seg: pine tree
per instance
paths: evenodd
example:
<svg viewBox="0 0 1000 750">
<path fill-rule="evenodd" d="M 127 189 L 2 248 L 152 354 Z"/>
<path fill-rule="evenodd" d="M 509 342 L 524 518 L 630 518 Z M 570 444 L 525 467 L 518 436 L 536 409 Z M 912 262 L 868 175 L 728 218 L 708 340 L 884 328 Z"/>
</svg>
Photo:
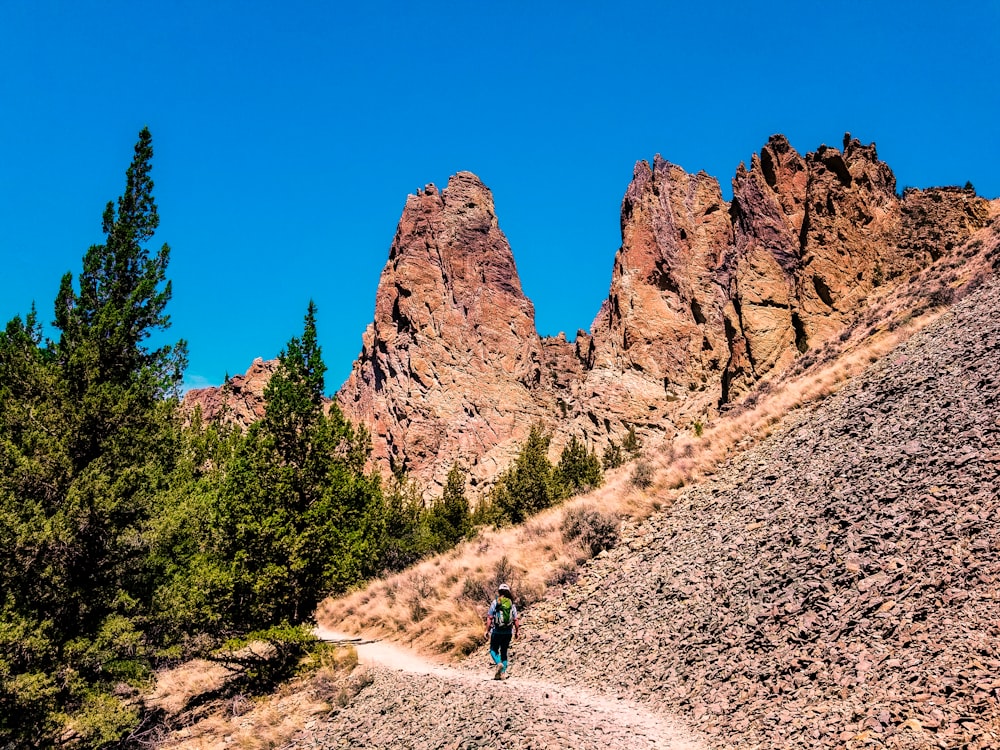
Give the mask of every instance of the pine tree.
<svg viewBox="0 0 1000 750">
<path fill-rule="evenodd" d="M 603 479 L 600 462 L 595 453 L 587 449 L 586 445 L 574 435 L 564 448 L 561 454 L 560 460 L 555 470 L 555 480 L 565 497 L 574 495 L 594 489 L 602 483 Z"/>
<path fill-rule="evenodd" d="M 425 506 L 419 486 L 402 472 L 396 472 L 383 492 L 383 538 L 379 545 L 379 563 L 378 568 L 380 572 L 396 572 L 414 564 L 434 549 L 435 545 L 428 523 L 429 511 Z"/>
<path fill-rule="evenodd" d="M 471 527 L 470 506 L 465 494 L 466 472 L 455 462 L 449 471 L 442 496 L 430 509 L 429 522 L 431 532 L 435 538 L 437 551 L 444 551 L 451 548 L 467 535 Z"/>
<path fill-rule="evenodd" d="M 605 449 L 602 459 L 602 466 L 605 470 L 610 469 L 617 468 L 624 463 L 624 458 L 622 452 L 622 448 L 613 440 L 609 440 L 609 444 Z"/>
<path fill-rule="evenodd" d="M 165 278 L 171 249 L 165 243 L 153 257 L 145 246 L 160 223 L 150 175 L 153 152 L 151 132 L 144 127 L 135 146 L 133 160 L 126 173 L 126 188 L 116 202 L 109 201 L 104 212 L 102 226 L 106 238 L 103 244 L 91 246 L 84 257 L 78 292 L 74 291 L 72 273 L 63 276 L 55 307 L 55 326 L 62 332 L 56 352 L 70 376 L 70 385 L 78 396 L 86 395 L 88 389 L 100 384 L 129 385 L 140 381 L 155 397 L 172 393 L 179 383 L 186 361 L 186 344 L 182 341 L 172 346 L 166 345 L 150 351 L 143 345 L 152 332 L 169 328 L 169 317 L 164 311 L 171 297 L 171 282 Z"/>
<path fill-rule="evenodd" d="M 379 478 L 364 471 L 371 444 L 365 430 L 355 430 L 334 403 L 324 415 L 324 366 L 316 336 L 315 304 L 309 302 L 302 339 L 293 337 L 279 356 L 280 363 L 265 392 L 266 408 L 264 419 L 250 427 L 227 470 L 219 498 L 217 542 L 221 556 L 230 562 L 233 586 L 231 620 L 238 628 L 260 628 L 284 621 L 299 622 L 311 614 L 320 597 L 329 591 L 341 591 L 376 572 L 383 521 Z"/>
<path fill-rule="evenodd" d="M 622 449 L 633 458 L 637 458 L 640 453 L 642 448 L 642 444 L 636 433 L 634 425 L 630 425 L 628 432 L 622 443 Z"/>
</svg>

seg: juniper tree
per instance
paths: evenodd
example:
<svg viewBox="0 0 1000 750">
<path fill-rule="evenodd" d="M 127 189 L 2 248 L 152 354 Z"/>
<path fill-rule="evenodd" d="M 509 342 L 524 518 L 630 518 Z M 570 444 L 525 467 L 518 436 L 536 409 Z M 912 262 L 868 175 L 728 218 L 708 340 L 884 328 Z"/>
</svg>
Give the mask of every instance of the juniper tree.
<svg viewBox="0 0 1000 750">
<path fill-rule="evenodd" d="M 600 461 L 595 452 L 588 450 L 585 444 L 574 435 L 562 451 L 560 460 L 555 469 L 554 480 L 560 488 L 564 496 L 571 496 L 594 489 L 601 485 L 603 479 Z"/>
<path fill-rule="evenodd" d="M 465 494 L 466 472 L 455 462 L 449 471 L 443 491 L 442 497 L 431 506 L 429 516 L 430 531 L 435 538 L 435 544 L 438 551 L 444 551 L 451 548 L 467 535 L 471 527 L 470 505 Z"/>
<path fill-rule="evenodd" d="M 265 627 L 285 620 L 298 623 L 311 614 L 320 597 L 329 591 L 342 591 L 377 571 L 382 518 L 380 483 L 376 475 L 364 471 L 371 444 L 366 431 L 354 429 L 334 402 L 326 412 L 323 395 L 325 369 L 316 335 L 315 305 L 310 301 L 301 338 L 293 337 L 279 356 L 279 366 L 265 390 L 266 409 L 264 418 L 250 427 L 227 470 L 218 505 L 220 553 L 229 563 L 233 585 L 230 619 L 239 628 Z"/>
<path fill-rule="evenodd" d="M 489 507 L 480 513 L 480 519 L 485 513 L 493 523 L 520 523 L 528 517 L 552 505 L 560 499 L 560 492 L 553 476 L 553 466 L 547 455 L 551 439 L 541 425 L 537 424 L 532 427 L 526 440 L 513 464 L 501 474 L 489 495 Z"/>
<path fill-rule="evenodd" d="M 170 286 L 165 275 L 170 253 L 166 245 L 153 256 L 146 247 L 159 222 L 150 179 L 152 144 L 148 128 L 140 132 L 121 198 L 108 204 L 101 221 L 106 241 L 87 250 L 76 290 L 72 273 L 64 275 L 54 307 L 58 342 L 42 342 L 34 311 L 24 323 L 14 319 L 0 342 L 4 386 L 0 391 L 0 525 L 6 531 L 0 563 L 3 621 L 13 625 L 0 640 L 0 742 L 48 742 L 62 716 L 97 711 L 103 713 L 93 743 L 109 741 L 135 719 L 134 712 L 100 689 L 142 676 L 147 645 L 141 630 L 151 587 L 145 563 L 147 552 L 146 530 L 153 500 L 177 451 L 173 401 L 163 399 L 178 385 L 185 361 L 185 343 L 150 349 L 145 344 L 151 333 L 167 329 Z"/>
</svg>

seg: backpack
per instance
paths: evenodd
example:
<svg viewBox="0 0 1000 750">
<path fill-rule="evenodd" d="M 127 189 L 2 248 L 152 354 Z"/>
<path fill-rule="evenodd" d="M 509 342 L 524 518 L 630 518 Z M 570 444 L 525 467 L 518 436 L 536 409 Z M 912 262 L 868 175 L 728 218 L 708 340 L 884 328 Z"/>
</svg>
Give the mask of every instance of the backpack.
<svg viewBox="0 0 1000 750">
<path fill-rule="evenodd" d="M 511 599 L 505 596 L 500 596 L 497 601 L 497 606 L 495 612 L 495 625 L 498 627 L 510 627 L 513 623 L 512 607 L 513 603 Z"/>
</svg>

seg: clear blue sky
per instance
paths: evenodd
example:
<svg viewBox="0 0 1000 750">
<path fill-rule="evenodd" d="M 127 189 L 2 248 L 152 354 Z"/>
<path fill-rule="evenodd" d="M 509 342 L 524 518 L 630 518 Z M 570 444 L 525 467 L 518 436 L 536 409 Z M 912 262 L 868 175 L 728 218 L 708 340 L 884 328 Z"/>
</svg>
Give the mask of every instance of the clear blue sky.
<svg viewBox="0 0 1000 750">
<path fill-rule="evenodd" d="M 47 324 L 62 273 L 78 273 L 86 247 L 101 240 L 102 207 L 120 194 L 137 133 L 146 124 L 154 134 L 154 177 L 162 224 L 153 244 L 171 244 L 172 338 L 186 338 L 190 349 L 188 385 L 219 384 L 226 373 L 242 373 L 256 356 L 274 357 L 292 335 L 299 335 L 308 300 L 315 299 L 330 393 L 345 380 L 373 314 L 376 287 L 407 194 L 462 170 L 474 171 L 490 187 L 542 335 L 588 328 L 608 290 L 614 253 L 620 243 L 619 208 L 635 162 L 659 154 L 690 171 L 704 170 L 720 179 L 728 198 L 733 171 L 774 133 L 783 132 L 803 154 L 823 143 L 839 146 L 844 131 L 876 144 L 902 187 L 973 183 L 983 196 L 1000 196 L 1000 3 L 993 0 L 942 2 L 515 2 L 163 2 L 0 0 L 0 323 L 27 312 L 33 300 Z"/>
</svg>

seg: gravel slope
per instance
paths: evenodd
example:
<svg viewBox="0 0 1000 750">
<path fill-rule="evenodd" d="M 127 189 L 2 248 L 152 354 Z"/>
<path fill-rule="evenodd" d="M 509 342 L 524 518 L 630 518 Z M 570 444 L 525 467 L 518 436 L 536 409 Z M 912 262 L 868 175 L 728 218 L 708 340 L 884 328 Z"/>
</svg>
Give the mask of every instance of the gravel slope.
<svg viewBox="0 0 1000 750">
<path fill-rule="evenodd" d="M 484 653 L 462 668 L 422 676 L 373 667 L 374 680 L 350 704 L 301 734 L 290 747 L 520 748 L 610 748 L 683 747 L 695 740 L 666 717 L 678 716 L 701 732 L 701 746 L 722 748 L 923 747 L 1000 748 L 1000 372 L 1000 286 L 991 282 L 825 402 L 792 418 L 783 430 L 720 469 L 712 479 L 687 490 L 670 509 L 627 531 L 618 547 L 586 565 L 576 583 L 525 612 L 522 639 L 511 649 L 515 675 L 507 682 L 491 682 Z"/>
<path fill-rule="evenodd" d="M 818 407 L 682 496 L 668 514 L 656 516 L 633 531 L 619 548 L 590 565 L 577 584 L 529 612 L 534 625 L 521 649 L 527 674 L 558 676 L 568 683 L 607 687 L 679 713 L 707 733 L 717 747 L 1000 747 L 1000 558 L 1000 489 L 1000 293 L 994 281 Z"/>
</svg>

